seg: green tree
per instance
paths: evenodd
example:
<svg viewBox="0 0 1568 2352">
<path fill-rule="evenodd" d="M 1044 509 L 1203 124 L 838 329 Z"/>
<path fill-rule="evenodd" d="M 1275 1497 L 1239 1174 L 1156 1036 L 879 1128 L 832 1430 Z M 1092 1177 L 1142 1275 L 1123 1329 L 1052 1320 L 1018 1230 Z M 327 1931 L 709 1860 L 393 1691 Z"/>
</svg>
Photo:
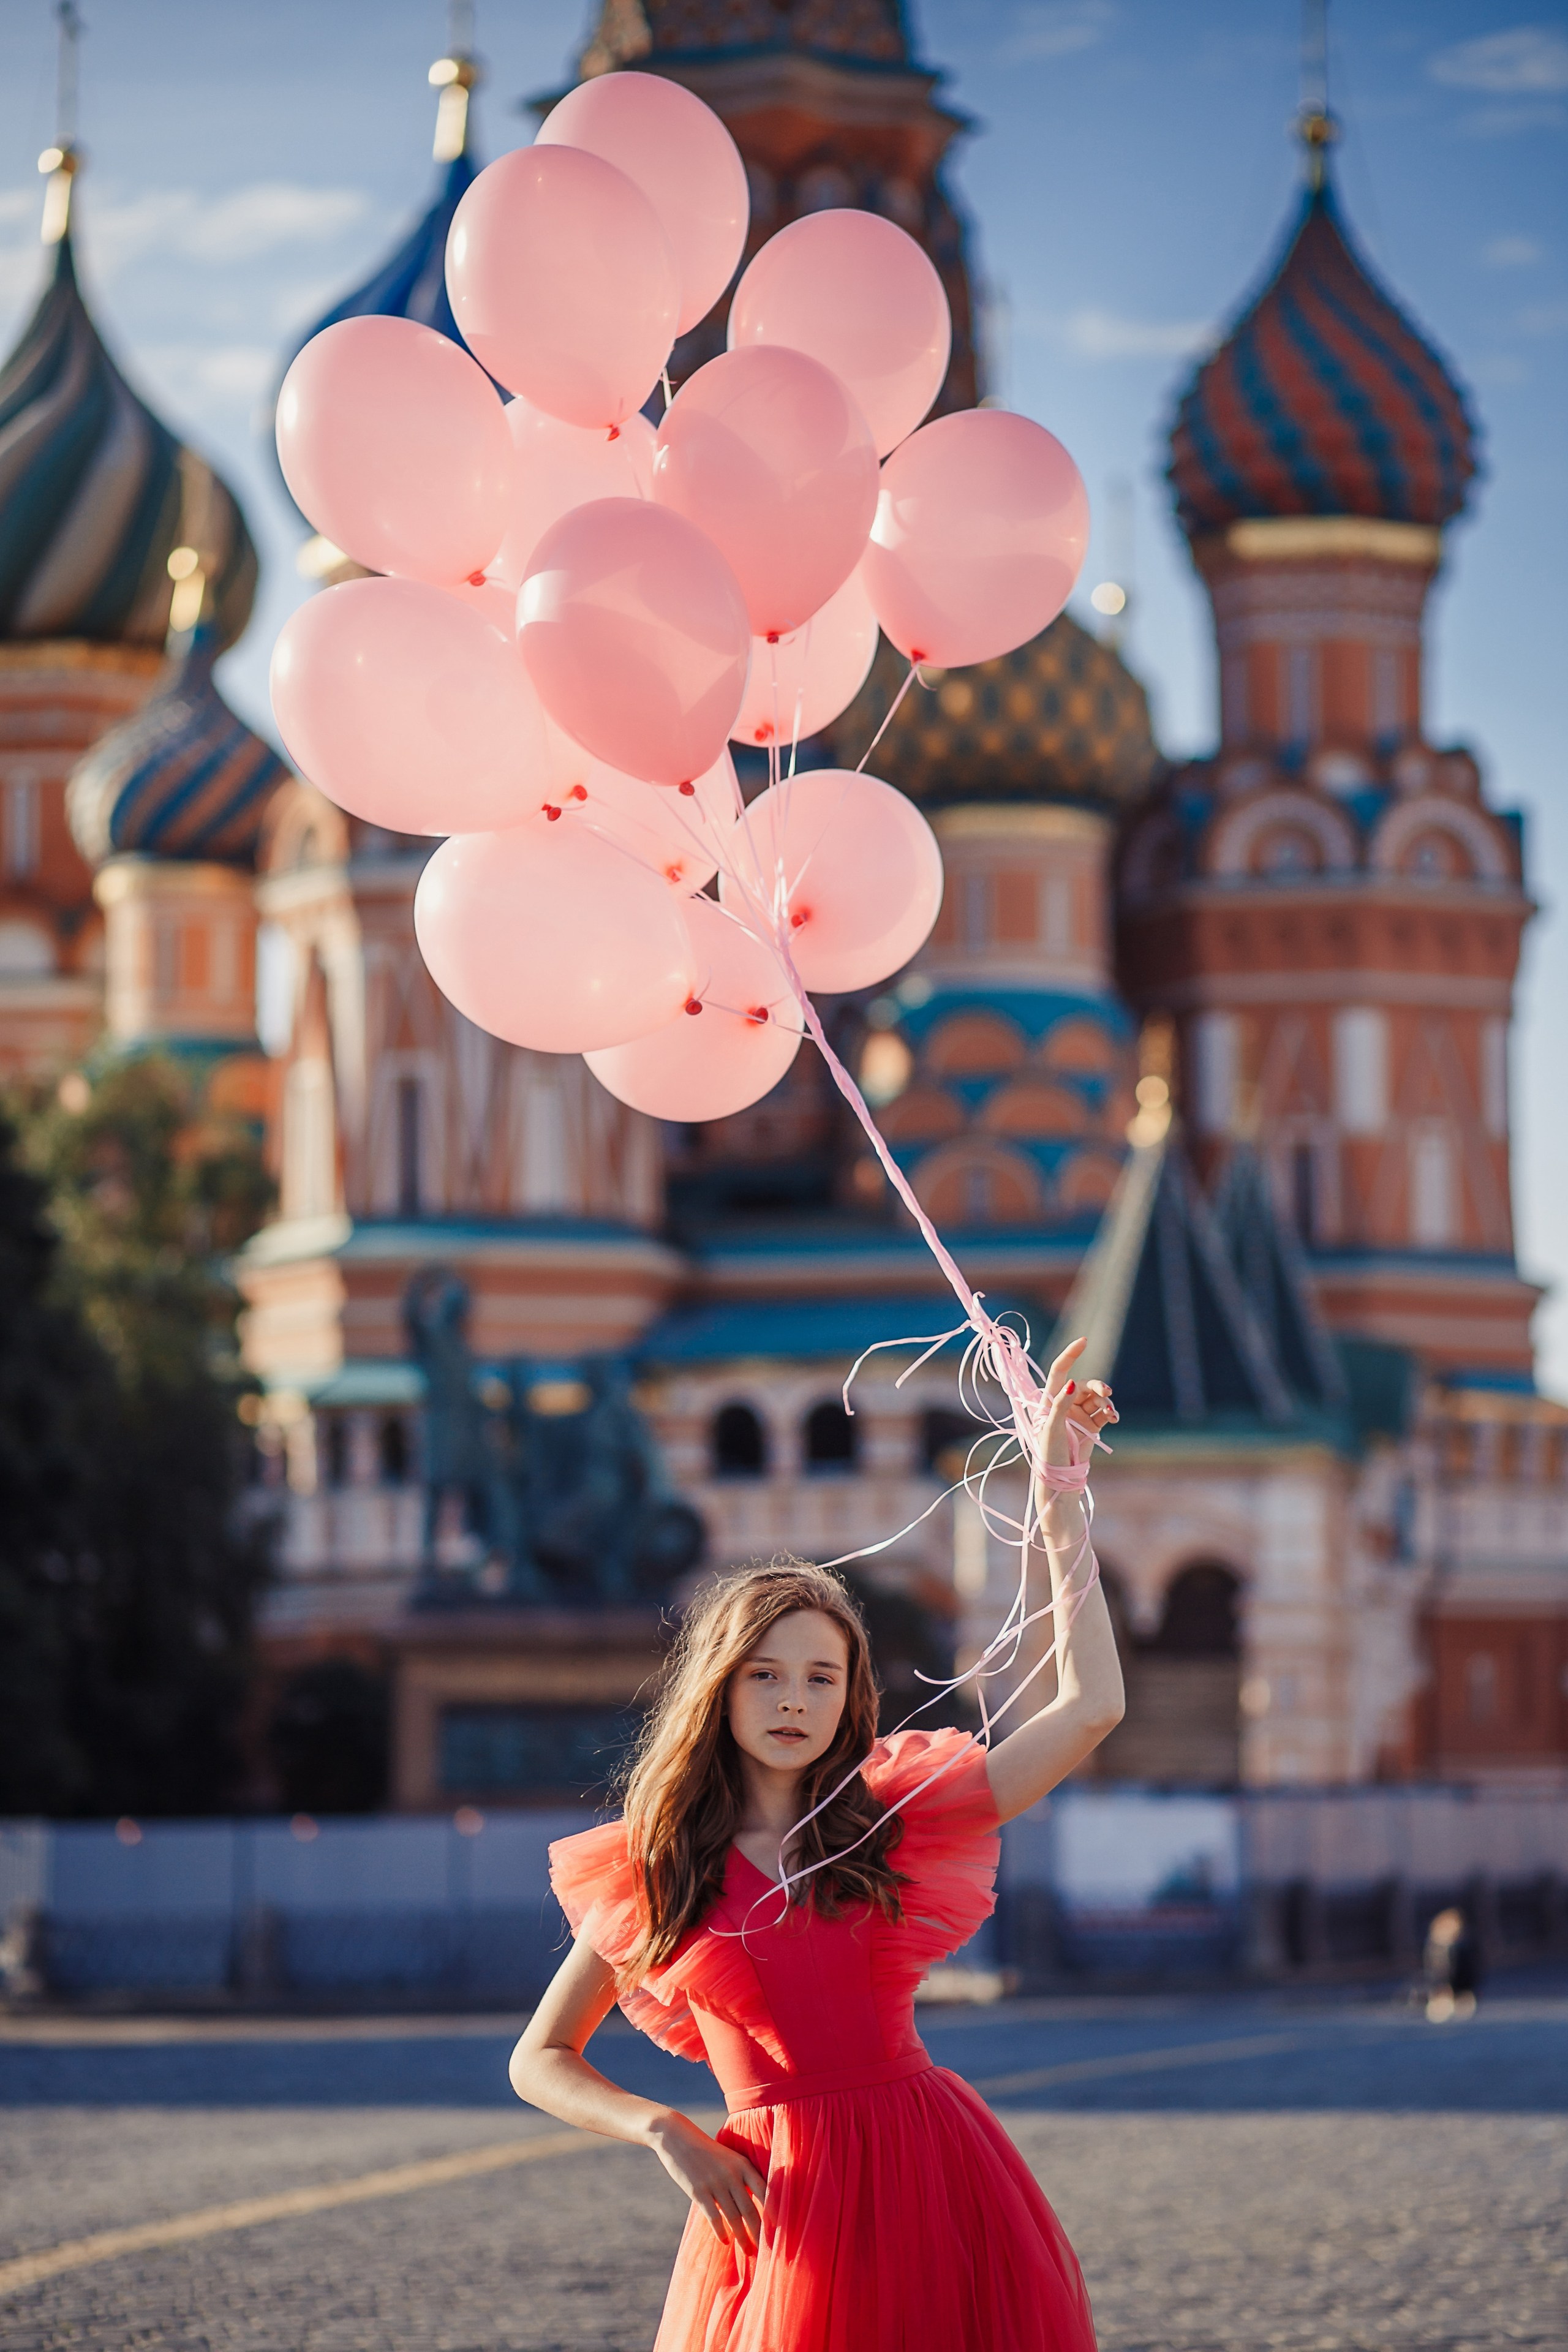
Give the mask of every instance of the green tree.
<svg viewBox="0 0 1568 2352">
<path fill-rule="evenodd" d="M 235 1301 L 221 1264 L 264 1213 L 268 1192 L 255 1140 L 242 1126 L 204 1115 L 179 1069 L 145 1058 L 112 1066 L 91 1088 L 79 1076 L 51 1095 L 36 1094 L 21 1114 L 22 1147 L 58 1240 L 39 1296 L 83 1350 L 82 1404 L 66 1417 L 58 1497 L 68 1537 L 33 1578 L 61 1586 L 56 1608 L 34 1607 L 41 1641 L 57 1654 L 54 1749 L 62 1760 L 44 1810 L 160 1813 L 211 1811 L 234 1799 L 240 1768 L 239 1727 L 248 1682 L 250 1619 L 265 1565 L 259 1533 L 242 1525 L 243 1443 L 236 1409 L 244 1386 L 235 1346 Z"/>
</svg>

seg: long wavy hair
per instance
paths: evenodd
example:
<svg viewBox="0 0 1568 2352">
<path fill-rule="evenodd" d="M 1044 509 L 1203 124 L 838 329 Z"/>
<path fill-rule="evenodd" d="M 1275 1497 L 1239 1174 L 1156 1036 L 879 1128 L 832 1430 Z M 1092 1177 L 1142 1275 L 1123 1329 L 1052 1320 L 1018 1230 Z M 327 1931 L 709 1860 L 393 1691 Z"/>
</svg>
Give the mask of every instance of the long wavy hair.
<svg viewBox="0 0 1568 2352">
<path fill-rule="evenodd" d="M 850 1592 L 837 1577 L 809 1563 L 787 1559 L 740 1571 L 708 1587 L 688 1612 L 625 1780 L 624 1797 L 628 1845 L 646 1907 L 647 1927 L 619 1978 L 629 1985 L 668 1958 L 722 1891 L 730 1846 L 742 1820 L 744 1790 L 741 1754 L 729 1726 L 726 1700 L 729 1681 L 781 1618 L 798 1610 L 816 1611 L 830 1619 L 845 1636 L 848 1663 L 844 1707 L 835 1738 L 826 1751 L 800 1775 L 799 1810 L 803 1815 L 869 1753 L 877 1735 L 878 1693 L 865 1626 Z M 810 1898 L 824 1916 L 836 1917 L 847 1906 L 871 1903 L 894 1921 L 901 1917 L 900 1878 L 889 1859 L 903 1831 L 899 1817 L 887 1816 L 858 1774 L 790 1844 L 790 1865 L 799 1868 L 854 1845 L 855 1851 L 809 1878 Z"/>
</svg>

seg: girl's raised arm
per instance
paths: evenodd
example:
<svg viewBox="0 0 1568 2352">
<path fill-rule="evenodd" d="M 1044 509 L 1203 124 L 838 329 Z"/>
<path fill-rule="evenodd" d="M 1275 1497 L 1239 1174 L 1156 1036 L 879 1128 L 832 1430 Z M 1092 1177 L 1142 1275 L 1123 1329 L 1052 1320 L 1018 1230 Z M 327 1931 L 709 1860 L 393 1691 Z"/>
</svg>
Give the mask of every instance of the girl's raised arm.
<svg viewBox="0 0 1568 2352">
<path fill-rule="evenodd" d="M 1056 1609 L 1050 1621 L 1056 1639 L 1058 1692 L 1048 1704 L 996 1743 L 987 1757 L 987 1775 L 1001 1821 L 1011 1820 L 1058 1785 L 1121 1720 L 1125 1708 L 1122 1678 L 1109 1612 L 1099 1580 L 1085 1592 L 1087 1515 L 1084 1496 L 1056 1490 L 1040 1482 L 1037 1505 Z M 1068 1423 L 1076 1423 L 1080 1437 L 1118 1420 L 1108 1389 L 1096 1381 L 1079 1390 L 1069 1375 L 1086 1343 L 1079 1338 L 1062 1351 L 1051 1368 L 1047 1386 L 1052 1401 L 1044 1426 L 1046 1462 L 1064 1467 L 1073 1459 Z M 1085 1559 L 1071 1574 L 1081 1549 Z"/>
<path fill-rule="evenodd" d="M 586 2061 L 583 2051 L 616 2000 L 615 1971 L 580 1938 L 550 1984 L 512 2053 L 508 2074 L 518 2097 L 572 2126 L 653 2149 L 667 2170 L 704 2214 L 719 2239 L 756 2249 L 765 2180 L 739 2151 L 716 2143 L 693 2120 L 669 2106 L 620 2090 Z"/>
</svg>

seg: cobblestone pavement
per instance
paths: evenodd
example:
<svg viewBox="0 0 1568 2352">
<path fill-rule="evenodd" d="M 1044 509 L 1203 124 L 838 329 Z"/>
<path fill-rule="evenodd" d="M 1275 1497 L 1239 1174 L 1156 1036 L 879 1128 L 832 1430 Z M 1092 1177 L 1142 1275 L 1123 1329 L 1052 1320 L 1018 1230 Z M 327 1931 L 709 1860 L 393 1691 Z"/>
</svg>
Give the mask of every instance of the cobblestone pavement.
<svg viewBox="0 0 1568 2352">
<path fill-rule="evenodd" d="M 1489 2000 L 1472 2023 L 1435 2029 L 1379 1997 L 1292 2003 L 1266 1998 L 1015 2002 L 984 2011 L 927 2011 L 923 2029 L 934 2055 L 984 2088 L 1066 2221 L 1088 2273 L 1105 2352 L 1454 2352 L 1568 2346 L 1568 1985 L 1543 1979 Z M 684 2208 L 671 2183 L 643 2153 L 584 2138 L 580 2147 L 493 2173 L 90 2263 L 0 2297 L 0 2347 L 31 2352 L 647 2352 Z M 0 2262 L 112 2228 L 164 2221 L 233 2200 L 346 2180 L 381 2168 L 558 2133 L 511 2100 L 503 2074 L 515 2020 L 195 2024 L 0 2019 Z M 718 2104 L 708 2079 L 625 2033 L 606 2032 L 595 2051 L 616 2079 L 700 2108 Z"/>
</svg>

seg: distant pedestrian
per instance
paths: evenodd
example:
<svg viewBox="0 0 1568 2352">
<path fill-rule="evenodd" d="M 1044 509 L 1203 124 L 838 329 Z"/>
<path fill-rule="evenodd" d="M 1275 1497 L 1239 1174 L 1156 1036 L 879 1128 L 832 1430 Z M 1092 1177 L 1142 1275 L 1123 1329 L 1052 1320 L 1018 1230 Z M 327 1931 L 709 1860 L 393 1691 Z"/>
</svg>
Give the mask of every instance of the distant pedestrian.
<svg viewBox="0 0 1568 2352">
<path fill-rule="evenodd" d="M 1432 2022 L 1447 2022 L 1474 2016 L 1481 1979 L 1479 1942 L 1464 1912 L 1458 1906 L 1448 1906 L 1437 1914 L 1430 1923 L 1425 1954 L 1426 1993 L 1426 2014 Z"/>
</svg>

